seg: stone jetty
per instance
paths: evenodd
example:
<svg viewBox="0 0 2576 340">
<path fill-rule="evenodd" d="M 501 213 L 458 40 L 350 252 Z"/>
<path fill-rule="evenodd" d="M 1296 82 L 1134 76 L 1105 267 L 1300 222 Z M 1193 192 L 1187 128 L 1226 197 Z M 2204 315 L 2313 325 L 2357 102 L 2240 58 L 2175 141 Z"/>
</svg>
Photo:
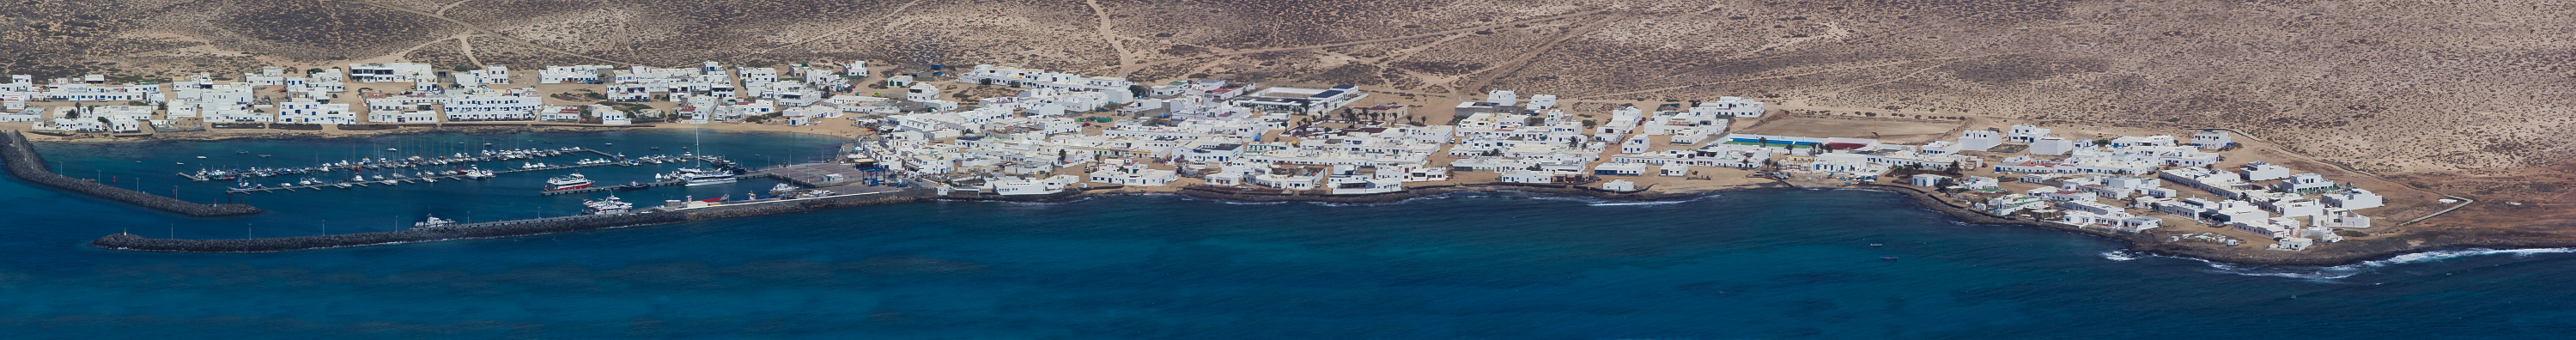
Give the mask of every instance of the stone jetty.
<svg viewBox="0 0 2576 340">
<path fill-rule="evenodd" d="M 9 172 L 14 176 L 23 180 L 65 190 L 194 217 L 209 217 L 254 214 L 262 212 L 260 208 L 239 204 L 206 204 L 189 202 L 177 199 L 98 183 L 93 180 L 77 179 L 55 173 L 45 167 L 43 159 L 33 150 L 32 146 L 19 131 L 8 131 L 0 134 L 0 161 L 5 161 Z"/>
</svg>

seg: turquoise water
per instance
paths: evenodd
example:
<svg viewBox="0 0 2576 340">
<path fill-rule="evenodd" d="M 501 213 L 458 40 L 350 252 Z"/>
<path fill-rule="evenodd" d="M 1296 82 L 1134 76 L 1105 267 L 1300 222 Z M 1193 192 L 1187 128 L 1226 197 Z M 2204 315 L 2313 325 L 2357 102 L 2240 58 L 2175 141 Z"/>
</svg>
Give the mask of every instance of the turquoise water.
<svg viewBox="0 0 2576 340">
<path fill-rule="evenodd" d="M 2125 255 L 2113 241 L 2026 227 L 1955 223 L 1885 192 L 1789 190 L 1745 191 L 1680 202 L 1626 203 L 1497 194 L 1449 196 L 1386 204 L 1241 204 L 1162 196 L 1110 197 L 1055 204 L 941 202 L 891 205 L 533 237 L 262 254 L 112 253 L 80 244 L 119 229 L 169 228 L 181 237 L 238 237 L 250 223 L 261 233 L 318 233 L 297 221 L 328 217 L 331 232 L 392 228 L 368 217 L 467 208 L 479 214 L 558 214 L 573 208 L 521 184 L 271 194 L 251 199 L 272 213 L 228 219 L 189 219 L 0 180 L 0 197 L 21 205 L 0 213 L 0 332 L 16 338 L 65 336 L 227 338 L 599 337 L 1224 339 L 1472 338 L 1476 339 L 1971 338 L 2169 337 L 2557 338 L 2576 328 L 2576 294 L 2553 284 L 2576 276 L 2562 250 L 2439 253 L 2340 267 L 2234 267 L 2183 259 Z M 270 142 L 221 142 L 178 147 L 46 145 L 49 158 L 107 169 L 124 157 L 183 157 Z M 838 141 L 773 135 L 709 134 L 708 149 L 754 163 L 742 153 L 824 148 Z M 668 139 L 667 131 L 523 136 L 566 144 L 615 139 Z M 435 201 L 387 202 L 385 197 L 425 197 Z M 160 173 L 149 185 L 178 178 Z"/>
</svg>

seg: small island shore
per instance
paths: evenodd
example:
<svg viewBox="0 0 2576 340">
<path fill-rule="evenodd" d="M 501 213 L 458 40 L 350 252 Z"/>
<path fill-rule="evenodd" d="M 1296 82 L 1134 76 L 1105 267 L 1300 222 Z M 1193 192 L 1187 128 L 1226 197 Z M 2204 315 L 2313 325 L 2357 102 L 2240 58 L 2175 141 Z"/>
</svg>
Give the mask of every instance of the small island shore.
<svg viewBox="0 0 2576 340">
<path fill-rule="evenodd" d="M 1646 191 L 1623 193 L 1563 186 L 1488 184 L 1467 184 L 1367 195 L 1296 195 L 1228 193 L 1191 189 L 1151 192 L 1108 187 L 1050 195 L 1006 196 L 956 193 L 944 197 L 925 189 L 893 191 L 886 194 L 820 200 L 798 204 L 760 205 L 682 212 L 573 217 L 487 227 L 441 228 L 315 236 L 241 239 L 158 239 L 129 234 L 112 234 L 90 242 L 90 246 L 108 250 L 211 253 L 255 253 L 542 235 L 828 209 L 937 200 L 974 201 L 1065 202 L 1096 197 L 1169 194 L 1207 199 L 1250 202 L 1388 203 L 1451 194 L 1514 192 L 1623 201 L 1656 201 L 1687 200 L 1732 191 L 1817 189 L 1780 184 L 1709 190 Z M 2409 253 L 2476 247 L 2532 248 L 2576 246 L 2576 242 L 2466 238 L 2446 239 L 2433 242 L 2369 242 L 2360 247 L 2336 247 L 2328 251 L 2289 252 L 2231 247 L 2208 243 L 2168 242 L 2158 239 L 2177 232 L 2126 233 L 2018 218 L 1994 217 L 1950 203 L 1918 189 L 1892 185 L 1862 184 L 1835 188 L 1896 193 L 1923 207 L 1969 223 L 2031 226 L 2061 230 L 2128 242 L 2129 251 L 2151 255 L 2194 258 L 2234 264 L 2335 266 L 2393 257 Z"/>
<path fill-rule="evenodd" d="M 2129 250 L 2143 254 L 2193 258 L 2237 264 L 2335 266 L 2392 257 L 2408 253 L 2477 247 L 2530 248 L 2576 246 L 2576 240 L 2468 236 L 2407 240 L 2385 239 L 2362 240 L 2300 252 L 2275 251 L 2168 239 L 2188 232 L 2175 227 L 2132 233 L 2032 220 L 2022 217 L 2001 217 L 1984 214 L 1913 187 L 1870 183 L 1835 185 L 1770 182 L 1671 189 L 1650 187 L 1627 193 L 1570 185 L 1502 183 L 1462 183 L 1415 186 L 1399 192 L 1358 195 L 1320 195 L 1285 193 L 1231 192 L 1191 187 L 1131 187 L 1109 186 L 1049 195 L 1006 196 L 959 193 L 941 196 L 919 188 L 882 196 L 750 209 L 720 209 L 682 214 L 638 214 L 582 218 L 569 218 L 493 227 L 431 229 L 300 237 L 213 240 L 157 239 L 127 234 L 108 235 L 89 243 L 95 247 L 115 250 L 181 252 L 269 252 L 525 236 L 683 222 L 697 220 L 928 200 L 1060 202 L 1101 196 L 1166 194 L 1208 199 L 1249 202 L 1387 203 L 1450 194 L 1489 192 L 1519 192 L 1625 201 L 1685 200 L 1728 191 L 1834 188 L 1892 192 L 1905 195 L 1919 205 L 1970 223 L 2025 225 L 2069 231 L 2128 242 Z M 582 132 L 645 128 L 680 128 L 641 126 L 620 128 L 577 126 L 466 126 L 368 131 L 340 134 L 308 133 L 215 134 L 83 140 L 125 142 L 160 140 L 292 139 L 360 138 L 411 133 Z M 205 216 L 238 215 L 258 212 L 250 206 L 193 204 L 171 212 L 197 216 L 196 210 L 209 210 Z M 117 195 L 88 194 L 128 202 Z M 828 134 L 778 130 L 788 133 Z M 764 129 L 727 129 L 757 131 Z"/>
</svg>

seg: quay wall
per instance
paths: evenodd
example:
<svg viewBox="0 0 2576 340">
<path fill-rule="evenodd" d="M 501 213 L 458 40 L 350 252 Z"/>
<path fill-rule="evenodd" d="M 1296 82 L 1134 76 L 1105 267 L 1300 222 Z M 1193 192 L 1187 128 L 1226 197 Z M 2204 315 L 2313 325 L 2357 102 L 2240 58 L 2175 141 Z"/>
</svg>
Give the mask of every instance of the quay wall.
<svg viewBox="0 0 2576 340">
<path fill-rule="evenodd" d="M 1407 187 L 1404 191 L 1372 194 L 1334 195 L 1295 193 L 1291 194 L 1269 193 L 1256 191 L 1234 192 L 1211 190 L 1194 187 L 1184 187 L 1178 194 L 1191 197 L 1256 202 L 1318 202 L 1341 203 L 1374 203 L 1393 202 L 1436 195 L 1464 192 L 1516 191 L 1555 195 L 1591 197 L 1605 199 L 1646 201 L 1680 199 L 1705 195 L 1705 192 L 1658 192 L 1654 191 L 1618 192 L 1573 185 L 1527 184 L 1515 183 L 1418 186 Z"/>
<path fill-rule="evenodd" d="M 92 241 L 91 246 L 110 250 L 208 253 L 256 253 L 456 240 L 526 236 L 646 225 L 676 223 L 698 220 L 783 213 L 822 209 L 915 201 L 930 195 L 922 189 L 875 194 L 733 206 L 723 206 L 675 211 L 544 219 L 521 223 L 502 223 L 489 225 L 314 236 L 240 239 L 157 239 L 128 234 L 114 234 Z"/>
<path fill-rule="evenodd" d="M 19 179 L 65 190 L 194 217 L 208 217 L 255 214 L 263 211 L 253 206 L 238 204 L 200 204 L 98 183 L 92 180 L 77 179 L 55 173 L 44 167 L 44 161 L 22 134 L 11 131 L 6 133 L 0 133 L 0 160 L 5 160 L 9 172 Z"/>
</svg>

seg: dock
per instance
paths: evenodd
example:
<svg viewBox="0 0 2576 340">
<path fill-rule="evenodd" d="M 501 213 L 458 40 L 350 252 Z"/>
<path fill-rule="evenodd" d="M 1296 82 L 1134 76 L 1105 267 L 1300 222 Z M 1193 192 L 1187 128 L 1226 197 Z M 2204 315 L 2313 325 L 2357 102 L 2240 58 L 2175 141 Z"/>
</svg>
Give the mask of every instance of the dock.
<svg viewBox="0 0 2576 340">
<path fill-rule="evenodd" d="M 572 194 L 618 190 L 625 189 L 623 185 L 613 185 L 609 186 L 564 190 L 542 191 L 541 195 L 557 195 Z M 664 181 L 645 183 L 638 183 L 649 187 L 653 187 L 685 184 L 685 180 L 668 180 Z"/>
<path fill-rule="evenodd" d="M 420 177 L 390 178 L 379 180 L 355 181 L 346 181 L 294 186 L 268 187 L 252 189 L 227 189 L 228 193 L 264 193 L 282 191 L 290 192 L 305 189 L 313 189 L 317 191 L 328 188 L 338 188 L 344 184 L 352 186 L 343 189 L 351 189 L 376 185 L 396 186 L 401 184 L 426 183 L 432 180 L 463 180 L 476 179 L 465 174 Z M 609 162 L 588 164 L 565 165 L 490 171 L 495 175 L 512 173 L 583 168 L 612 165 L 621 166 L 639 166 L 638 162 L 624 159 L 617 159 Z M 545 195 L 555 195 L 616 190 L 619 186 L 606 186 L 580 189 L 540 192 Z M 678 180 L 644 183 L 648 186 L 665 186 L 685 183 Z M 715 159 L 709 156 L 694 156 L 690 157 L 673 157 L 673 159 L 706 158 Z M 585 149 L 584 151 L 599 152 Z"/>
<path fill-rule="evenodd" d="M 449 159 L 444 157 L 417 161 L 397 161 L 381 167 L 369 167 L 365 169 L 383 170 L 406 169 L 433 166 L 459 165 L 486 162 L 512 160 L 529 160 L 546 157 L 553 157 L 586 152 L 600 156 L 610 162 L 601 164 L 624 164 L 633 159 L 601 151 L 578 147 L 570 147 L 562 149 L 536 150 L 531 153 L 542 152 L 551 154 L 531 156 L 507 153 L 463 158 Z M 324 174 L 347 170 L 355 171 L 359 167 L 366 167 L 372 165 L 349 165 L 345 166 L 327 165 L 326 166 L 278 169 L 252 169 L 264 170 L 311 171 L 305 174 Z M 198 173 L 178 172 L 178 176 L 199 182 L 284 176 L 288 174 L 277 174 L 247 175 L 234 178 L 216 178 L 202 172 Z M 555 169 L 560 167 L 496 170 L 498 173 Z M 347 160 L 338 163 L 352 163 Z M 515 152 L 524 150 L 506 150 Z M 600 164 L 580 165 L 593 166 Z"/>
<path fill-rule="evenodd" d="M 805 163 L 780 167 L 767 168 L 746 173 L 745 176 L 763 175 L 799 186 L 808 187 L 826 187 L 852 183 L 882 172 L 882 170 L 868 169 L 860 169 L 852 165 L 833 163 Z"/>
</svg>

